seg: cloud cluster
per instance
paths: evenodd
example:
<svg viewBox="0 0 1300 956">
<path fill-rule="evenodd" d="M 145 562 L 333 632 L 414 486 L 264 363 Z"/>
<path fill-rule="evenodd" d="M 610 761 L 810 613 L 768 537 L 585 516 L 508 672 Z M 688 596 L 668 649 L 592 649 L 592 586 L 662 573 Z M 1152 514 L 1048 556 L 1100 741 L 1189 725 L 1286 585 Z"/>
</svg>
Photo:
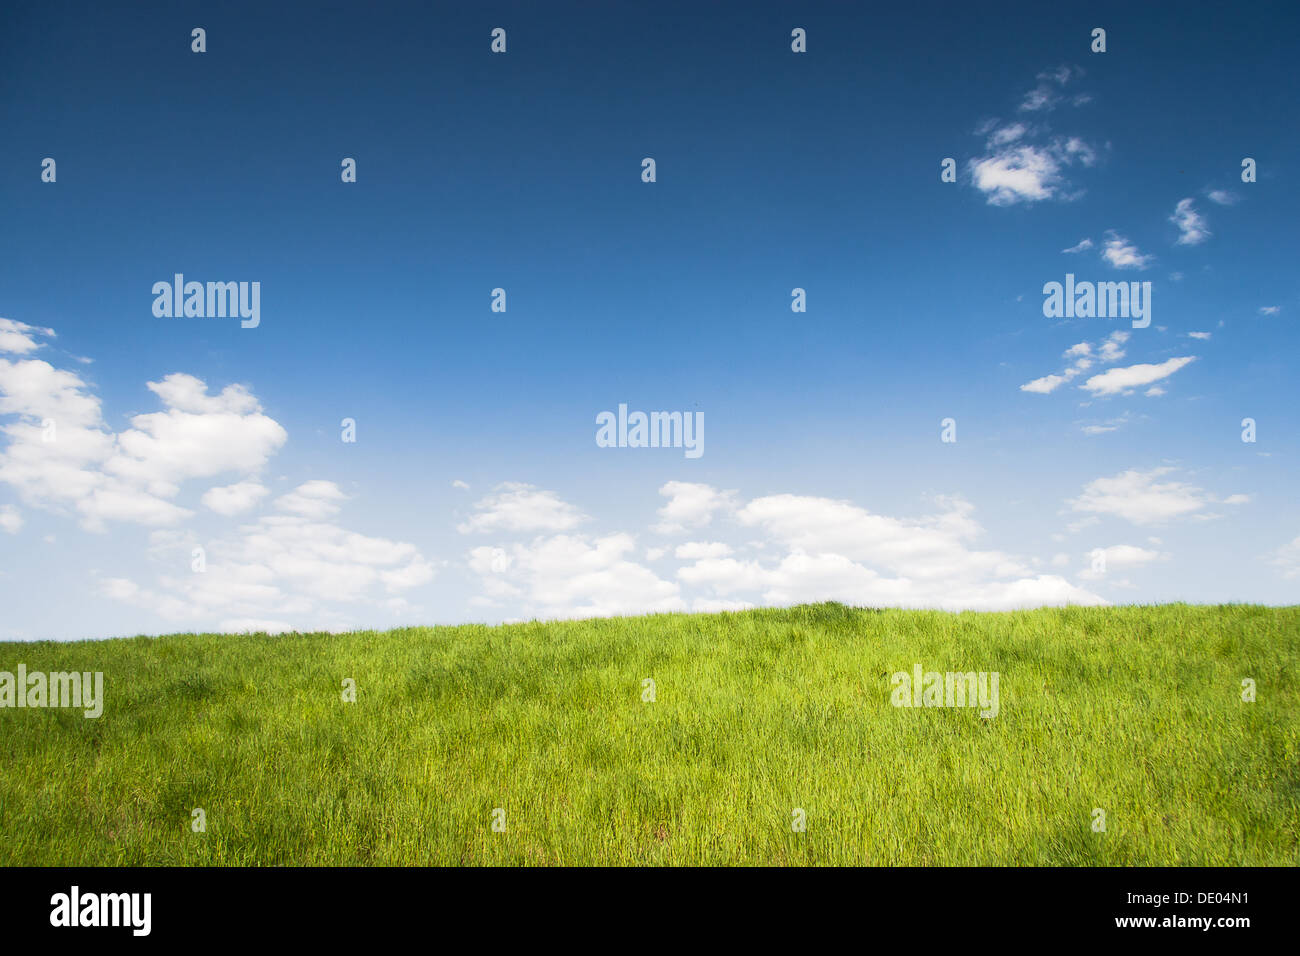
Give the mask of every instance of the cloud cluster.
<svg viewBox="0 0 1300 956">
<path fill-rule="evenodd" d="M 277 633 L 289 630 L 330 629 L 348 621 L 339 604 L 400 607 L 405 603 L 394 596 L 432 581 L 435 570 L 413 544 L 362 535 L 313 517 L 288 513 L 296 501 L 341 500 L 344 496 L 331 482 L 311 481 L 276 501 L 277 514 L 267 515 L 203 546 L 203 571 L 196 570 L 191 559 L 199 540 L 186 532 L 155 531 L 152 552 L 157 562 L 171 569 L 160 574 L 154 587 L 142 587 L 129 578 L 111 577 L 100 581 L 100 594 L 150 611 L 181 627 L 216 625 L 222 631 L 259 630 Z"/>
<path fill-rule="evenodd" d="M 9 441 L 0 456 L 0 481 L 12 485 L 25 505 L 77 515 L 86 529 L 103 532 L 110 521 L 158 526 L 175 525 L 194 513 L 174 502 L 184 482 L 230 473 L 246 475 L 257 472 L 287 439 L 284 428 L 264 414 L 259 403 L 245 387 L 232 384 L 213 396 L 203 381 L 178 372 L 146 385 L 163 404 L 163 410 L 131 417 L 129 429 L 114 433 L 104 422 L 100 400 L 80 376 L 29 355 L 43 344 L 36 339 L 53 333 L 8 320 L 0 328 L 0 351 L 25 357 L 12 360 L 0 357 L 0 415 L 12 419 L 0 428 Z"/>
<path fill-rule="evenodd" d="M 909 520 L 877 514 L 850 502 L 782 493 L 742 502 L 736 493 L 700 483 L 668 482 L 658 492 L 667 500 L 652 531 L 670 535 L 722 523 L 744 542 L 687 541 L 672 551 L 679 564 L 670 577 L 635 562 L 636 536 L 626 532 L 600 536 L 559 534 L 471 549 L 467 564 L 480 581 L 479 607 L 510 605 L 537 617 L 571 617 L 649 611 L 737 609 L 757 605 L 832 600 L 861 605 L 993 609 L 1073 603 L 1096 604 L 1104 600 L 1056 575 L 1036 573 L 1029 562 L 999 551 L 976 549 L 972 542 L 982 534 L 971 504 L 959 498 L 941 498 L 935 513 Z M 655 548 L 647 558 L 665 560 L 668 550 Z"/>
<path fill-rule="evenodd" d="M 1001 206 L 1055 199 L 1073 199 L 1080 193 L 1069 188 L 1065 173 L 1072 166 L 1093 167 L 1097 161 L 1096 149 L 1080 137 L 1055 135 L 1044 126 L 1020 120 L 1004 123 L 994 120 L 982 124 L 975 132 L 985 138 L 984 153 L 967 161 L 967 173 L 974 187 L 984 194 L 989 205 Z M 1066 99 L 1063 89 L 1083 74 L 1079 68 L 1063 66 L 1039 75 L 1037 85 L 1024 96 L 1018 108 L 1019 113 L 1044 114 L 1053 110 Z M 1088 100 L 1083 95 L 1070 99 L 1076 106 Z"/>
<path fill-rule="evenodd" d="M 1049 394 L 1063 384 L 1074 379 L 1091 368 L 1097 360 L 1106 363 L 1113 363 L 1123 357 L 1126 353 L 1123 347 L 1130 337 L 1130 332 L 1116 331 L 1095 346 L 1087 342 L 1075 343 L 1063 353 L 1063 357 L 1070 360 L 1070 364 L 1059 374 L 1050 374 L 1031 381 L 1020 386 L 1021 391 L 1038 394 Z"/>
<path fill-rule="evenodd" d="M 206 544 L 180 527 L 197 513 L 175 502 L 185 484 L 232 473 L 241 480 L 207 488 L 198 500 L 215 515 L 228 517 L 252 511 L 270 492 L 256 476 L 288 438 L 284 428 L 265 414 L 256 397 L 243 385 L 230 385 L 214 394 L 201 379 L 178 372 L 146 384 L 163 409 L 131 417 L 129 428 L 116 433 L 106 425 L 99 399 L 82 377 L 33 356 L 54 332 L 5 319 L 0 320 L 0 351 L 17 359 L 0 358 L 0 415 L 8 419 L 0 430 L 8 440 L 0 456 L 0 480 L 14 488 L 25 506 L 76 517 L 87 531 L 105 532 L 110 522 L 154 526 L 150 554 L 162 567 L 155 584 L 145 586 L 125 576 L 105 577 L 97 585 L 101 595 L 148 610 L 177 626 L 280 630 L 321 626 L 345 619 L 338 606 L 357 602 L 399 607 L 398 594 L 431 581 L 435 569 L 412 544 L 361 535 L 328 522 L 347 497 L 333 482 L 311 479 L 274 501 L 274 512 Z M 0 530 L 17 534 L 25 522 L 16 507 L 0 507 Z"/>
</svg>

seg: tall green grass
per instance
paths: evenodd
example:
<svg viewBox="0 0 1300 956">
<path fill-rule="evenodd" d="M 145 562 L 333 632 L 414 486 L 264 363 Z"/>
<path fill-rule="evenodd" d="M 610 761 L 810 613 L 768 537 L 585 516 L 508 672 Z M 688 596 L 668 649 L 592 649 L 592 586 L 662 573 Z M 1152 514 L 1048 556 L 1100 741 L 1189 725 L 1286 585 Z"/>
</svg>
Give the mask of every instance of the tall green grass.
<svg viewBox="0 0 1300 956">
<path fill-rule="evenodd" d="M 825 603 L 783 610 L 271 637 L 195 635 L 86 642 L 0 645 L 0 670 L 104 671 L 106 707 L 97 721 L 70 710 L 0 709 L 0 863 L 45 865 L 556 864 L 722 864 L 1297 865 L 1300 857 L 1300 608 L 1170 605 L 957 614 L 849 608 Z M 930 671 L 999 671 L 1000 713 L 985 721 L 974 708 L 894 708 L 889 675 L 918 663 Z M 1242 701 L 1242 678 L 1256 681 L 1257 701 Z M 356 703 L 341 700 L 344 678 L 356 680 Z M 193 809 L 205 810 L 207 832 L 192 832 Z M 806 832 L 791 830 L 796 807 L 806 813 Z M 645 678 L 655 681 L 655 702 L 642 702 Z M 1095 808 L 1105 811 L 1105 832 L 1094 832 Z M 492 830 L 494 809 L 504 810 L 505 830 Z"/>
</svg>

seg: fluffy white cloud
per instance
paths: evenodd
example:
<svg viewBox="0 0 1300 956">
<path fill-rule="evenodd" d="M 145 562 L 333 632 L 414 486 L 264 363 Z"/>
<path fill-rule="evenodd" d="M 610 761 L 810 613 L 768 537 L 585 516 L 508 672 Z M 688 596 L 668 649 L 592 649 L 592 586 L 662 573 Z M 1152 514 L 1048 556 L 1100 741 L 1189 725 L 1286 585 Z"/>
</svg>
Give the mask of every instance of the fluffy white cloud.
<svg viewBox="0 0 1300 956">
<path fill-rule="evenodd" d="M 628 559 L 635 546 L 635 538 L 628 534 L 616 534 L 594 539 L 583 535 L 560 534 L 502 547 L 475 547 L 469 554 L 468 566 L 479 575 L 488 603 L 505 599 L 517 600 L 530 616 L 542 618 L 575 618 L 666 611 L 687 610 L 678 584 L 659 578 L 653 571 Z"/>
<path fill-rule="evenodd" d="M 185 482 L 233 472 L 244 480 L 208 488 L 201 499 L 205 507 L 224 516 L 248 510 L 269 491 L 253 478 L 288 438 L 284 428 L 267 416 L 247 387 L 233 384 L 214 394 L 195 376 L 176 373 L 146 384 L 164 410 L 132 416 L 127 429 L 116 433 L 104 422 L 100 400 L 77 374 L 25 356 L 53 333 L 4 319 L 0 324 L 0 348 L 19 360 L 0 359 L 0 431 L 8 440 L 0 455 L 0 481 L 12 485 L 27 505 L 78 516 L 86 529 L 105 532 L 108 521 L 175 527 L 194 513 L 172 502 Z M 190 531 L 155 530 L 143 555 L 168 569 L 148 586 L 121 575 L 100 579 L 99 594 L 151 611 L 172 624 L 205 628 L 282 630 L 307 625 L 324 628 L 345 620 L 342 605 L 360 603 L 392 609 L 403 605 L 397 595 L 431 581 L 435 569 L 412 544 L 364 536 L 320 520 L 335 514 L 344 495 L 332 481 L 308 481 L 276 501 L 281 512 L 206 544 L 204 571 L 192 570 L 191 553 L 200 543 Z M 18 513 L 10 507 L 0 510 L 0 527 L 17 531 Z"/>
<path fill-rule="evenodd" d="M 1213 202 L 1220 205 L 1233 205 L 1239 198 L 1236 194 L 1223 190 L 1213 190 L 1207 193 L 1208 198 Z"/>
<path fill-rule="evenodd" d="M 10 439 L 0 458 L 0 481 L 11 484 L 28 505 L 78 515 L 86 529 L 103 531 L 108 520 L 163 526 L 189 518 L 192 512 L 173 503 L 183 481 L 231 472 L 257 471 L 288 437 L 281 426 L 263 414 L 255 398 L 241 386 L 231 386 L 211 397 L 204 383 L 191 376 L 176 374 L 146 385 L 163 401 L 166 411 L 133 416 L 130 429 L 114 434 L 103 421 L 100 401 L 78 375 L 33 358 L 14 362 L 0 358 L 0 415 L 13 417 L 0 431 Z"/>
<path fill-rule="evenodd" d="M 1061 250 L 1063 253 L 1072 254 L 1083 252 L 1091 249 L 1094 245 L 1093 241 L 1089 238 L 1085 238 L 1074 246 Z"/>
<path fill-rule="evenodd" d="M 974 549 L 970 543 L 982 533 L 969 503 L 959 498 L 940 498 L 936 513 L 908 520 L 875 514 L 849 502 L 795 495 L 772 495 L 741 503 L 735 493 L 696 483 L 669 482 L 659 492 L 670 500 L 669 524 L 704 524 L 723 514 L 734 528 L 746 530 L 748 547 L 762 559 L 737 559 L 732 546 L 720 541 L 683 543 L 673 553 L 682 564 L 671 581 L 628 559 L 636 544 L 633 536 L 621 533 L 594 539 L 579 535 L 560 535 L 476 548 L 468 554 L 468 568 L 480 578 L 481 595 L 473 602 L 480 607 L 512 603 L 533 616 L 564 617 L 674 610 L 726 610 L 758 605 L 833 600 L 856 604 L 951 608 L 1008 608 L 1070 603 L 1095 604 L 1105 601 L 1056 575 L 1035 575 L 1024 561 L 999 551 Z"/>
<path fill-rule="evenodd" d="M 562 500 L 553 492 L 538 489 L 526 483 L 508 482 L 498 486 L 496 494 L 487 496 L 475 504 L 476 512 L 466 521 L 458 525 L 458 531 L 464 534 L 504 531 L 531 532 L 540 531 L 551 532 L 568 530 L 589 519 L 586 515 Z"/>
<path fill-rule="evenodd" d="M 154 494 L 167 498 L 177 493 L 179 483 L 187 479 L 209 477 L 229 472 L 246 473 L 257 472 L 284 443 L 288 435 L 280 424 L 261 413 L 259 402 L 241 385 L 230 385 L 217 395 L 208 395 L 206 384 L 191 375 L 170 374 L 161 381 L 147 383 L 168 408 L 165 412 L 136 415 L 131 421 L 133 427 L 117 436 L 117 452 L 105 464 L 105 470 L 147 487 Z"/>
<path fill-rule="evenodd" d="M 1196 357 L 1177 357 L 1158 364 L 1141 364 L 1120 368 L 1115 368 L 1091 377 L 1080 387 L 1099 396 L 1111 395 L 1152 383 L 1167 378 L 1194 361 Z"/>
<path fill-rule="evenodd" d="M 1155 256 L 1141 253 L 1135 244 L 1114 232 L 1110 232 L 1105 239 L 1101 256 L 1108 264 L 1117 269 L 1146 269 Z"/>
<path fill-rule="evenodd" d="M 1079 497 L 1065 503 L 1075 511 L 1116 516 L 1138 525 L 1163 522 L 1199 512 L 1214 500 L 1204 489 L 1181 482 L 1156 480 L 1175 470 L 1170 467 L 1159 467 L 1146 472 L 1130 470 L 1114 476 L 1098 478 L 1088 483 Z"/>
<path fill-rule="evenodd" d="M 245 512 L 253 508 L 260 499 L 269 493 L 269 489 L 256 481 L 245 481 L 222 487 L 214 487 L 205 492 L 201 499 L 201 503 L 211 510 L 223 515 L 231 516 Z"/>
<path fill-rule="evenodd" d="M 26 354 L 40 348 L 43 343 L 36 341 L 36 337 L 55 337 L 53 329 L 37 327 L 6 318 L 0 318 L 0 353 L 19 354 Z"/>
<path fill-rule="evenodd" d="M 1045 200 L 1057 195 L 1063 179 L 1060 159 L 1049 149 L 1026 144 L 1001 149 L 991 155 L 971 160 L 968 168 L 975 187 L 987 195 L 987 202 L 991 205 L 1000 206 Z"/>
<path fill-rule="evenodd" d="M 670 500 L 657 511 L 659 521 L 650 529 L 660 534 L 670 535 L 709 525 L 716 513 L 730 513 L 736 506 L 735 491 L 721 491 L 706 484 L 671 481 L 660 488 L 659 493 Z"/>
<path fill-rule="evenodd" d="M 339 526 L 296 515 L 266 516 L 206 546 L 206 570 L 195 574 L 190 567 L 190 549 L 194 539 L 174 533 L 155 537 L 153 553 L 164 565 L 185 570 L 160 574 L 156 586 L 146 588 L 127 578 L 106 578 L 99 586 L 102 595 L 149 610 L 178 626 L 215 626 L 222 630 L 333 630 L 346 619 L 340 605 L 385 606 L 387 597 L 432 581 L 436 571 L 413 544 L 357 534 Z"/>
</svg>

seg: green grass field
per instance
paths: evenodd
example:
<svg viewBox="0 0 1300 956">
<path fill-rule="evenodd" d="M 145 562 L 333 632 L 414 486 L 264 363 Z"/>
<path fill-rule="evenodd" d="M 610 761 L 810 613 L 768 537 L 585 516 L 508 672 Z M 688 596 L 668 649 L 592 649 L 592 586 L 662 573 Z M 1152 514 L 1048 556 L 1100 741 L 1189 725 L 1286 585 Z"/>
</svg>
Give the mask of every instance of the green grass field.
<svg viewBox="0 0 1300 956">
<path fill-rule="evenodd" d="M 1298 865 L 1300 845 L 1300 607 L 1174 605 L 958 614 L 856 609 L 826 603 L 783 610 L 271 637 L 206 635 L 0 646 L 0 671 L 103 671 L 106 703 L 98 720 L 72 710 L 0 709 L 0 863 L 11 865 L 658 864 Z M 892 707 L 890 674 L 926 670 L 999 672 L 999 713 L 986 721 L 976 709 Z M 1242 701 L 1242 679 L 1255 680 L 1257 700 Z M 356 703 L 342 700 L 345 677 L 356 681 Z M 206 832 L 192 831 L 193 809 L 205 810 Z M 805 811 L 806 831 L 792 829 L 795 808 Z M 642 701 L 645 678 L 654 680 L 655 701 Z M 1105 812 L 1105 832 L 1094 832 L 1094 808 Z M 496 808 L 504 811 L 504 831 L 492 829 Z"/>
</svg>

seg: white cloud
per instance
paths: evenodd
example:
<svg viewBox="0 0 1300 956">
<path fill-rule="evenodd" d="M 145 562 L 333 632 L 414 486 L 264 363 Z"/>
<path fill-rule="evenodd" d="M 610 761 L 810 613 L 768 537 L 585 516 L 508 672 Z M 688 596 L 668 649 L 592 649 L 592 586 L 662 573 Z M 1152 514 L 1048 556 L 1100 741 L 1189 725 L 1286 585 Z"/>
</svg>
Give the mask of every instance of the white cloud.
<svg viewBox="0 0 1300 956">
<path fill-rule="evenodd" d="M 636 545 L 633 535 L 615 534 L 600 538 L 561 534 L 503 547 L 477 547 L 469 553 L 468 567 L 479 575 L 487 604 L 508 599 L 520 601 L 528 615 L 541 618 L 578 618 L 652 612 L 687 610 L 678 584 L 659 578 L 653 571 L 626 558 Z"/>
<path fill-rule="evenodd" d="M 720 491 L 706 484 L 675 481 L 669 481 L 659 489 L 659 494 L 670 500 L 657 511 L 659 521 L 650 529 L 658 534 L 670 535 L 709 525 L 716 513 L 728 513 L 736 507 L 735 491 Z"/>
<path fill-rule="evenodd" d="M 452 487 L 462 490 L 470 490 L 470 485 L 462 480 L 457 479 L 452 481 Z"/>
<path fill-rule="evenodd" d="M 1074 199 L 1080 194 L 1068 191 L 1064 171 L 1077 164 L 1086 167 L 1095 165 L 1097 158 L 1095 148 L 1077 136 L 1048 136 L 1046 126 L 1033 126 L 1025 122 L 1002 124 L 993 119 L 976 129 L 976 134 L 986 136 L 984 155 L 967 160 L 966 170 L 973 185 L 986 195 L 989 205 L 1001 206 L 1053 199 Z M 1019 107 L 1020 112 L 1038 113 L 1053 110 L 1062 99 L 1060 89 L 1082 73 L 1072 66 L 1039 73 L 1037 86 L 1024 96 Z M 1076 97 L 1075 103 L 1084 101 Z"/>
<path fill-rule="evenodd" d="M 429 582 L 436 570 L 412 544 L 358 534 L 338 526 L 295 515 L 273 515 L 239 528 L 235 534 L 208 543 L 205 573 L 189 573 L 189 539 L 182 534 L 155 538 L 153 550 L 165 566 L 186 568 L 186 572 L 160 574 L 155 588 L 142 587 L 127 578 L 110 578 L 101 582 L 100 594 L 153 612 L 174 625 L 217 626 L 221 631 L 254 630 L 334 630 L 346 620 L 340 605 L 358 604 L 373 608 L 389 606 L 391 596 Z M 165 560 L 168 551 L 177 553 Z"/>
<path fill-rule="evenodd" d="M 1096 395 L 1112 395 L 1166 378 L 1194 361 L 1196 357 L 1177 357 L 1158 364 L 1143 364 L 1111 369 L 1103 373 L 1091 377 L 1080 387 Z"/>
<path fill-rule="evenodd" d="M 248 511 L 256 505 L 257 501 L 269 493 L 269 489 L 255 481 L 245 481 L 226 486 L 210 488 L 201 498 L 201 503 L 211 510 L 223 515 L 231 516 Z"/>
<path fill-rule="evenodd" d="M 1130 337 L 1128 332 L 1113 332 L 1100 346 L 1100 351 L 1095 354 L 1092 344 L 1085 342 L 1075 343 L 1062 354 L 1064 358 L 1073 360 L 1072 364 L 1059 374 L 1050 374 L 1019 386 L 1020 390 L 1032 393 L 1047 394 L 1091 368 L 1094 363 L 1094 353 L 1102 362 L 1113 362 L 1126 354 L 1121 346 Z"/>
<path fill-rule="evenodd" d="M 1070 254 L 1078 253 L 1092 249 L 1094 245 L 1093 241 L 1089 238 L 1084 238 L 1074 246 L 1061 250 L 1063 253 Z"/>
<path fill-rule="evenodd" d="M 1061 162 L 1049 149 L 1025 144 L 1000 150 L 991 155 L 971 160 L 968 167 L 975 187 L 988 196 L 987 202 L 991 205 L 1000 206 L 1045 200 L 1058 195 L 1062 183 Z"/>
<path fill-rule="evenodd" d="M 108 520 L 158 526 L 175 525 L 194 513 L 171 502 L 184 482 L 230 472 L 255 475 L 288 437 L 283 428 L 264 414 L 258 401 L 244 385 L 231 385 L 212 395 L 202 380 L 179 372 L 147 384 L 165 410 L 132 416 L 129 429 L 116 434 L 104 423 L 100 400 L 77 374 L 35 359 L 0 360 L 0 415 L 11 418 L 0 431 L 9 440 L 0 457 L 0 481 L 12 485 L 28 505 L 77 515 L 88 530 L 103 531 Z M 155 530 L 144 555 L 172 570 L 150 588 L 120 575 L 100 580 L 102 595 L 152 611 L 169 622 L 224 630 L 309 623 L 323 629 L 343 620 L 339 607 L 355 601 L 392 609 L 395 595 L 431 580 L 435 569 L 411 544 L 367 537 L 318 520 L 335 513 L 344 494 L 330 481 L 308 481 L 276 501 L 280 508 L 297 514 L 266 517 L 205 545 L 207 560 L 204 573 L 190 572 L 190 551 L 199 541 L 190 531 Z M 248 509 L 269 492 L 258 481 L 250 479 L 208 488 L 200 500 L 210 509 L 225 516 Z M 31 338 L 30 328 L 6 324 L 3 331 Z M 30 352 L 24 344 L 5 339 L 8 351 Z"/>
<path fill-rule="evenodd" d="M 1220 205 L 1232 205 L 1236 203 L 1239 197 L 1235 194 L 1229 191 L 1221 190 L 1212 190 L 1207 193 L 1208 198 L 1213 202 Z"/>
<path fill-rule="evenodd" d="M 631 535 L 615 534 L 600 538 L 565 534 L 473 549 L 468 556 L 468 568 L 478 576 L 482 592 L 470 602 L 476 606 L 516 604 L 531 616 L 569 617 L 684 609 L 733 609 L 756 605 L 839 599 L 851 604 L 986 609 L 1070 603 L 1103 604 L 1102 599 L 1055 575 L 1035 575 L 1027 562 L 997 550 L 978 550 L 970 543 L 983 532 L 973 517 L 973 506 L 959 498 L 940 498 L 935 513 L 904 520 L 873 513 L 849 502 L 795 495 L 772 495 L 740 503 L 732 493 L 701 484 L 670 482 L 659 490 L 675 507 L 669 523 L 699 525 L 724 512 L 745 532 L 748 547 L 765 558 L 739 560 L 725 541 L 687 542 L 675 548 L 674 557 L 684 562 L 668 580 L 629 559 L 636 543 Z M 657 548 L 647 559 L 661 559 L 667 552 Z"/>
<path fill-rule="evenodd" d="M 1141 270 L 1147 268 L 1154 256 L 1140 253 L 1135 244 L 1114 232 L 1110 232 L 1104 242 L 1101 257 L 1114 268 L 1119 269 L 1133 268 Z"/>
<path fill-rule="evenodd" d="M 1203 216 L 1194 209 L 1192 198 L 1183 198 L 1177 204 L 1174 212 L 1170 217 L 1170 221 L 1176 225 L 1180 233 L 1175 243 L 1181 245 L 1195 245 L 1203 242 L 1211 236 L 1208 226 Z"/>
<path fill-rule="evenodd" d="M 312 519 L 322 519 L 337 514 L 340 509 L 339 503 L 348 498 L 334 482 L 322 480 L 310 480 L 300 485 L 289 493 L 278 498 L 274 503 L 277 509 Z"/>
<path fill-rule="evenodd" d="M 35 337 L 55 337 L 53 329 L 36 327 L 14 320 L 0 317 L 0 353 L 25 354 L 40 348 L 44 343 L 37 342 Z"/>
<path fill-rule="evenodd" d="M 1146 472 L 1130 470 L 1114 476 L 1098 478 L 1088 483 L 1079 497 L 1065 502 L 1075 511 L 1119 517 L 1138 525 L 1159 523 L 1199 512 L 1214 500 L 1203 489 L 1181 482 L 1174 481 L 1158 482 L 1159 478 L 1173 471 L 1171 467 L 1159 467 Z"/>
<path fill-rule="evenodd" d="M 1210 340 L 1212 333 L 1203 331 L 1193 331 L 1186 333 L 1189 337 L 1200 340 Z"/>
<path fill-rule="evenodd" d="M 1068 380 L 1066 376 L 1052 374 L 1031 381 L 1020 386 L 1020 390 L 1033 393 L 1047 394 L 1053 391 Z"/>
<path fill-rule="evenodd" d="M 1122 331 L 1116 331 L 1111 333 L 1101 345 L 1099 355 L 1101 360 L 1106 363 L 1112 363 L 1124 357 L 1126 352 L 1123 346 L 1130 338 L 1130 333 Z"/>
<path fill-rule="evenodd" d="M 475 504 L 476 513 L 457 527 L 462 534 L 504 531 L 527 532 L 545 531 L 552 532 L 568 530 L 589 519 L 577 509 L 563 501 L 553 492 L 538 489 L 526 483 L 508 482 L 497 486 L 497 493 L 484 498 Z"/>
<path fill-rule="evenodd" d="M 87 530 L 103 531 L 108 520 L 155 525 L 175 524 L 193 513 L 173 503 L 183 481 L 231 472 L 257 471 L 288 437 L 281 426 L 263 414 L 255 398 L 241 386 L 230 386 L 217 395 L 208 396 L 205 384 L 192 376 L 174 375 L 146 385 L 163 401 L 166 411 L 133 416 L 129 429 L 115 434 L 104 424 L 100 401 L 78 375 L 35 358 L 13 362 L 0 358 L 0 415 L 14 418 L 0 430 L 10 440 L 0 457 L 0 481 L 11 484 L 29 506 L 78 515 Z"/>
<path fill-rule="evenodd" d="M 1265 306 L 1259 308 L 1258 313 L 1264 315 L 1277 315 L 1280 311 L 1280 307 L 1276 306 Z"/>
</svg>

